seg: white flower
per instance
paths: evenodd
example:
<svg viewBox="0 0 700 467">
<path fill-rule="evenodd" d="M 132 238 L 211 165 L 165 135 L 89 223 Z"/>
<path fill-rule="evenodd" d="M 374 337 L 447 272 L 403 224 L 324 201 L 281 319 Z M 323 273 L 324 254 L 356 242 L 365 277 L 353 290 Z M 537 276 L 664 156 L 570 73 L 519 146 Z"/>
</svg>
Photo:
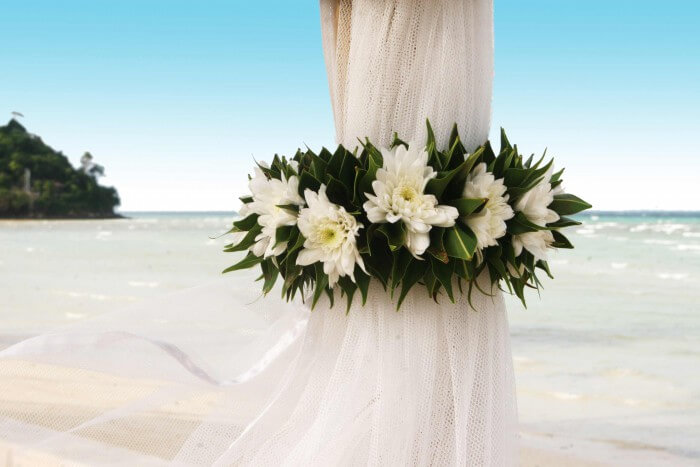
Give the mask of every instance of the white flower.
<svg viewBox="0 0 700 467">
<path fill-rule="evenodd" d="M 506 221 L 514 217 L 514 211 L 508 203 L 507 187 L 506 189 L 503 179 L 496 180 L 494 174 L 487 171 L 486 163 L 481 163 L 468 175 L 463 194 L 464 198 L 484 198 L 488 199 L 480 212 L 464 217 L 465 222 L 475 234 L 477 238 L 477 248 L 481 249 L 498 244 L 497 239 L 503 237 L 506 233 Z"/>
<path fill-rule="evenodd" d="M 377 170 L 376 179 L 372 184 L 374 194 L 365 193 L 368 200 L 363 206 L 371 223 L 393 223 L 401 221 L 405 224 L 407 232 L 406 247 L 415 256 L 422 255 L 430 244 L 429 233 L 432 226 L 449 227 L 454 224 L 459 212 L 454 207 L 438 205 L 437 197 L 424 193 L 428 181 L 438 175 L 428 164 L 428 152 L 413 146 L 408 150 L 401 145 L 391 150 L 382 149 L 383 167 Z"/>
<path fill-rule="evenodd" d="M 528 191 L 516 202 L 515 207 L 517 211 L 523 212 L 529 221 L 541 226 L 544 226 L 549 223 L 556 222 L 559 218 L 558 214 L 554 211 L 548 208 L 554 198 L 554 193 L 549 182 L 551 176 L 552 168 L 544 176 L 542 180 L 534 187 Z"/>
<path fill-rule="evenodd" d="M 532 253 L 536 260 L 547 260 L 547 250 L 554 241 L 554 238 L 551 231 L 547 230 L 539 230 L 541 231 L 523 233 L 513 236 L 513 244 L 515 256 L 519 256 L 522 252 L 523 248 Z"/>
<path fill-rule="evenodd" d="M 552 174 L 551 168 L 544 176 L 541 182 L 527 192 L 516 202 L 515 207 L 516 211 L 522 212 L 530 222 L 543 227 L 550 223 L 555 222 L 559 219 L 559 215 L 548 207 L 552 202 L 555 193 L 549 182 Z M 513 238 L 513 244 L 516 256 L 520 255 L 524 248 L 534 255 L 536 260 L 547 260 L 547 248 L 555 241 L 551 231 L 543 230 L 516 235 Z"/>
<path fill-rule="evenodd" d="M 253 201 L 242 206 L 240 214 L 242 218 L 252 213 L 259 214 L 258 223 L 262 228 L 262 232 L 256 236 L 255 243 L 250 250 L 257 256 L 276 256 L 282 253 L 286 248 L 286 241 L 275 246 L 276 231 L 278 227 L 296 225 L 297 217 L 294 212 L 278 207 L 282 205 L 296 205 L 301 206 L 305 203 L 303 199 L 298 193 L 298 177 L 292 176 L 288 179 L 282 174 L 282 180 L 273 178 L 269 180 L 260 168 L 255 167 L 255 175 L 249 182 L 249 188 L 252 195 Z M 239 235 L 238 242 L 243 238 Z"/>
<path fill-rule="evenodd" d="M 565 192 L 565 190 L 562 184 L 560 182 L 554 189 L 553 187 L 552 193 L 554 196 L 564 194 Z"/>
<path fill-rule="evenodd" d="M 323 184 L 317 194 L 308 189 L 304 192 L 307 206 L 300 211 L 298 221 L 298 227 L 305 240 L 303 247 L 297 258 L 296 264 L 304 266 L 323 261 L 323 272 L 328 275 L 330 288 L 336 284 L 340 276 L 348 276 L 354 281 L 354 271 L 356 263 L 365 271 L 365 267 L 356 245 L 356 239 L 362 226 L 357 223 L 356 219 L 343 208 L 329 201 L 326 194 L 326 188 Z"/>
</svg>

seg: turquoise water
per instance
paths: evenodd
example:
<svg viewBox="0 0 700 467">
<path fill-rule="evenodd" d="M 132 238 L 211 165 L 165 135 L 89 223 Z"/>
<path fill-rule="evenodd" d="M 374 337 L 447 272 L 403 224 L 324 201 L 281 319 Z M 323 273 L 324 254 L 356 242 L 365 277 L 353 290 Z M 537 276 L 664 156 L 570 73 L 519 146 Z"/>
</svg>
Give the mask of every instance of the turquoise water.
<svg viewBox="0 0 700 467">
<path fill-rule="evenodd" d="M 580 217 L 586 223 L 568 232 L 577 250 L 552 253 L 550 264 L 556 279 L 546 281 L 541 298 L 530 292 L 527 311 L 514 299 L 508 299 L 522 429 L 543 436 L 559 436 L 597 441 L 624 448 L 661 449 L 688 457 L 700 457 L 700 214 L 666 213 L 597 213 Z M 220 251 L 226 239 L 212 238 L 226 231 L 233 215 L 226 213 L 131 213 L 131 219 L 96 221 L 0 221 L 0 347 L 27 336 L 124 306 L 144 298 L 166 294 L 216 280 L 233 259 Z"/>
</svg>

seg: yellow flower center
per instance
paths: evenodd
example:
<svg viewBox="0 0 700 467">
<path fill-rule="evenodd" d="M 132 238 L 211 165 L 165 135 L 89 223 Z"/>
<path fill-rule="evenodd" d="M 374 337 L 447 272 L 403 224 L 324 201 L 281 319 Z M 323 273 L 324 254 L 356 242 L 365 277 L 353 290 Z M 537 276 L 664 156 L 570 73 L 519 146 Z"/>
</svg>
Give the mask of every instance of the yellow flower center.
<svg viewBox="0 0 700 467">
<path fill-rule="evenodd" d="M 401 186 L 399 189 L 399 196 L 405 200 L 405 201 L 410 202 L 414 201 L 417 198 L 418 194 L 417 192 L 413 187 L 409 186 Z"/>
<path fill-rule="evenodd" d="M 322 243 L 327 245 L 332 243 L 336 240 L 337 236 L 337 231 L 331 227 L 326 227 L 319 232 L 319 236 Z"/>
</svg>

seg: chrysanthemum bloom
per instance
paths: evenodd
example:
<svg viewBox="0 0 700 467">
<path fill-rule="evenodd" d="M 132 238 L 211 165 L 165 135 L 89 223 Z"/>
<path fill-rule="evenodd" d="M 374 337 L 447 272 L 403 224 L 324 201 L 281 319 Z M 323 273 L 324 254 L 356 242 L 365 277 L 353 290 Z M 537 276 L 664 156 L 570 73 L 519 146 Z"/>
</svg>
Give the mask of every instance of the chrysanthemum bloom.
<svg viewBox="0 0 700 467">
<path fill-rule="evenodd" d="M 498 244 L 497 240 L 506 234 L 506 221 L 514 217 L 514 211 L 508 203 L 507 189 L 503 179 L 496 180 L 494 174 L 487 171 L 486 163 L 479 163 L 467 177 L 463 193 L 464 198 L 483 198 L 487 200 L 485 204 L 479 212 L 464 217 L 464 221 L 476 235 L 477 241 L 477 248 L 481 250 L 490 246 L 494 246 Z"/>
<path fill-rule="evenodd" d="M 554 195 L 550 182 L 552 172 L 551 168 L 544 176 L 541 182 L 523 195 L 515 204 L 515 210 L 523 213 L 530 222 L 543 227 L 550 223 L 555 222 L 559 219 L 559 215 L 547 207 L 552 203 Z M 513 236 L 513 245 L 516 257 L 522 253 L 523 248 L 533 254 L 536 260 L 547 260 L 547 250 L 554 241 L 553 233 L 548 230 L 540 230 L 538 231 L 525 233 Z"/>
<path fill-rule="evenodd" d="M 430 244 L 429 232 L 433 226 L 446 227 L 453 226 L 458 215 L 457 209 L 451 206 L 438 205 L 438 199 L 433 195 L 424 193 L 427 183 L 438 174 L 428 164 L 428 154 L 425 150 L 412 147 L 407 150 L 402 144 L 391 150 L 382 149 L 383 167 L 377 170 L 376 179 L 372 184 L 374 194 L 366 193 L 368 200 L 363 207 L 372 223 L 390 223 L 403 222 L 407 230 L 406 247 L 416 257 L 424 253 Z"/>
<path fill-rule="evenodd" d="M 253 201 L 244 205 L 240 215 L 252 213 L 259 214 L 258 223 L 262 228 L 262 232 L 255 237 L 256 243 L 251 247 L 251 251 L 257 256 L 271 257 L 281 254 L 287 248 L 287 242 L 282 242 L 275 245 L 276 231 L 278 227 L 295 225 L 297 221 L 297 216 L 294 212 L 278 207 L 282 205 L 294 205 L 303 206 L 304 200 L 298 193 L 298 177 L 292 176 L 287 179 L 283 174 L 281 180 L 273 178 L 268 179 L 261 169 L 256 167 L 254 177 L 250 180 L 249 185 Z"/>
<path fill-rule="evenodd" d="M 356 263 L 364 271 L 365 267 L 356 245 L 356 239 L 362 226 L 343 207 L 330 202 L 326 194 L 326 188 L 323 184 L 317 193 L 307 189 L 305 195 L 307 207 L 300 211 L 298 221 L 298 227 L 305 240 L 303 247 L 296 260 L 296 264 L 304 266 L 319 262 L 323 262 L 323 272 L 329 276 L 329 287 L 335 285 L 341 276 L 348 276 L 354 281 L 354 272 Z"/>
</svg>

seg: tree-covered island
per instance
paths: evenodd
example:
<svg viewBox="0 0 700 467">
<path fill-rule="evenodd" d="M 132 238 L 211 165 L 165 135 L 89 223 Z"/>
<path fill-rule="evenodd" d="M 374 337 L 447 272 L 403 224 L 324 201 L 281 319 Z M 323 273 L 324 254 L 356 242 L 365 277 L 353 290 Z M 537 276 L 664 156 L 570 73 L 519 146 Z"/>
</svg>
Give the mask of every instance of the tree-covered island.
<svg viewBox="0 0 700 467">
<path fill-rule="evenodd" d="M 78 169 L 73 167 L 66 156 L 48 146 L 37 136 L 30 133 L 16 120 L 12 118 L 6 126 L 0 126 L 0 218 L 104 218 L 121 217 L 113 211 L 120 202 L 116 188 L 100 186 L 96 178 L 103 173 L 103 168 L 92 162 L 92 156 L 87 152 L 81 160 L 82 167 Z"/>
</svg>

